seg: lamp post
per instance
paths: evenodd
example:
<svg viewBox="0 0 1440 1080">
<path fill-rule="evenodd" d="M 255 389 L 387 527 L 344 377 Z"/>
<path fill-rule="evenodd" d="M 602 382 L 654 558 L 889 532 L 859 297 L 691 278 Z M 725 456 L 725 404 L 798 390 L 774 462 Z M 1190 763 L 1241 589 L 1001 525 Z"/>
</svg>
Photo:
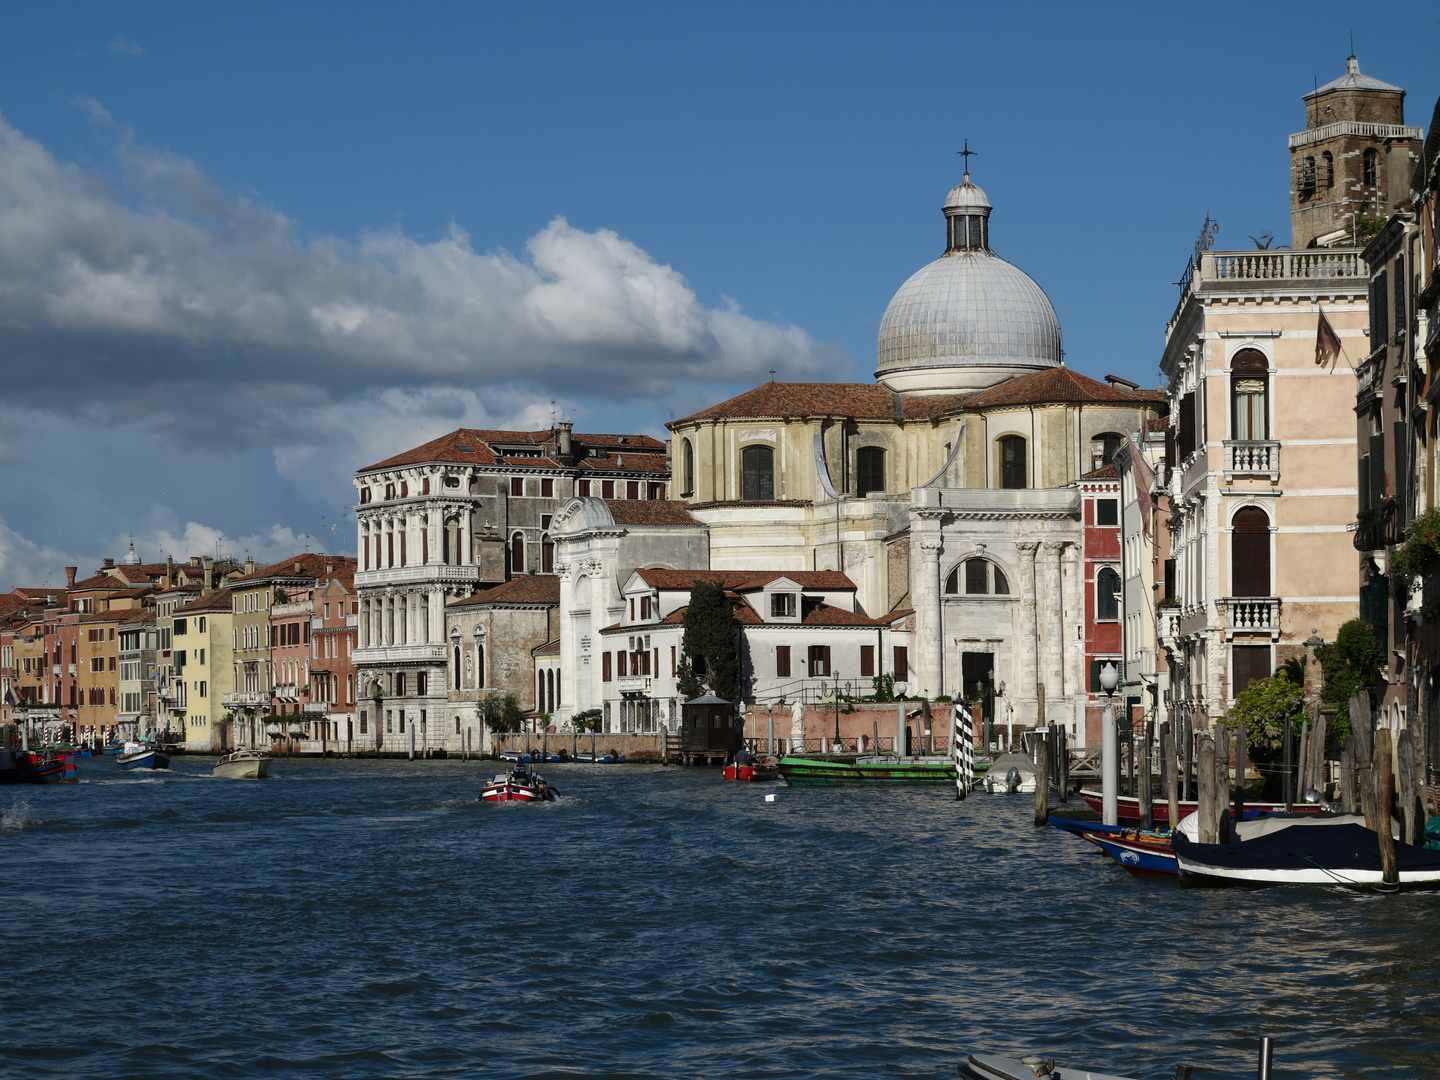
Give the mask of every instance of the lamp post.
<svg viewBox="0 0 1440 1080">
<path fill-rule="evenodd" d="M 1102 722 L 1102 822 L 1107 825 L 1118 825 L 1118 724 L 1113 703 L 1113 694 L 1119 682 L 1119 671 L 1113 663 L 1105 663 L 1099 673 L 1100 684 L 1107 696 Z"/>
<path fill-rule="evenodd" d="M 838 669 L 832 672 L 835 679 L 835 691 L 834 695 L 835 713 L 835 742 L 836 752 L 839 752 L 840 744 L 840 675 Z"/>
</svg>

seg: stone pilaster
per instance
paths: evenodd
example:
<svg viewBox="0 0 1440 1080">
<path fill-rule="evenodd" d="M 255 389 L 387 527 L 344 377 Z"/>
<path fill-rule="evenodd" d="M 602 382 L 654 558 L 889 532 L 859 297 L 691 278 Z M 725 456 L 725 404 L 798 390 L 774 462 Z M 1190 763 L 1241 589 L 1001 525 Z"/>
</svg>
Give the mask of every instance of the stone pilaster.
<svg viewBox="0 0 1440 1080">
<path fill-rule="evenodd" d="M 912 601 L 915 612 L 915 656 L 910 681 L 910 692 L 930 697 L 943 693 L 943 644 L 941 632 L 939 557 L 943 547 L 940 515 L 921 512 L 912 517 L 912 570 L 911 577 Z"/>
<path fill-rule="evenodd" d="M 1038 542 L 1023 542 L 1016 545 L 1019 572 L 1020 618 L 1020 634 L 1015 646 L 1016 667 L 1019 673 L 1019 684 L 1012 696 L 1020 702 L 1028 703 L 1028 707 L 1022 707 L 1021 722 L 1033 723 L 1040 659 L 1036 654 L 1037 630 L 1036 553 L 1039 546 Z"/>
</svg>

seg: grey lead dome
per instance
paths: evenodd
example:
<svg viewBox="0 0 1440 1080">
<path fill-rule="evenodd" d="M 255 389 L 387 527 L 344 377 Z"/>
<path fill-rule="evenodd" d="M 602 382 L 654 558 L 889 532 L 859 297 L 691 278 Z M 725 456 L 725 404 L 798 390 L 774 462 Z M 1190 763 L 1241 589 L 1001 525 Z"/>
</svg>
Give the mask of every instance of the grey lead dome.
<svg viewBox="0 0 1440 1080">
<path fill-rule="evenodd" d="M 985 388 L 1014 375 L 1062 364 L 1060 324 L 1044 290 L 1026 273 L 990 252 L 988 241 L 989 200 L 966 174 L 964 182 L 951 190 L 944 205 L 949 243 L 947 253 L 911 276 L 895 294 L 882 319 L 878 335 L 876 378 L 897 392 L 938 393 Z"/>
</svg>

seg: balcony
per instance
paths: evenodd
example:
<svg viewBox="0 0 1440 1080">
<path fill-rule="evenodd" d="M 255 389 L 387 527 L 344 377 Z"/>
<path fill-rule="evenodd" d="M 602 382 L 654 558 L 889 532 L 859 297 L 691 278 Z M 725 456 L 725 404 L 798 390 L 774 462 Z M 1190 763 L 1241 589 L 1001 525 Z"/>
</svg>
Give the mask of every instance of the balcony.
<svg viewBox="0 0 1440 1080">
<path fill-rule="evenodd" d="M 1278 640 L 1280 633 L 1280 616 L 1281 600 L 1276 597 L 1225 597 L 1218 602 L 1224 613 L 1224 634 L 1227 641 L 1232 639 L 1238 634 L 1252 635 L 1267 634 L 1273 640 Z"/>
<path fill-rule="evenodd" d="M 274 687 L 273 695 L 276 699 L 288 701 L 292 701 L 297 699 L 297 687 L 292 684 L 279 684 Z"/>
<path fill-rule="evenodd" d="M 1198 633 L 1209 628 L 1210 622 L 1210 613 L 1206 604 L 1186 604 L 1179 609 L 1178 624 L 1178 633 L 1180 637 L 1187 637 Z"/>
<path fill-rule="evenodd" d="M 476 565 L 427 564 L 356 572 L 355 583 L 357 589 L 391 585 L 477 583 L 480 579 L 480 567 Z"/>
<path fill-rule="evenodd" d="M 447 647 L 442 644 L 417 644 L 356 648 L 352 654 L 353 662 L 358 666 L 368 666 L 401 663 L 432 663 L 445 664 L 447 657 Z"/>
<path fill-rule="evenodd" d="M 1157 638 L 1163 646 L 1174 648 L 1177 644 L 1180 636 L 1180 629 L 1181 619 L 1178 607 L 1161 608 L 1157 613 Z"/>
<path fill-rule="evenodd" d="M 1265 477 L 1275 484 L 1279 479 L 1279 443 L 1274 441 L 1225 441 L 1223 445 L 1225 458 L 1224 472 L 1227 483 L 1236 477 Z"/>
<path fill-rule="evenodd" d="M 226 707 L 247 707 L 268 706 L 270 699 L 270 693 L 262 691 L 247 691 L 226 693 L 222 695 L 222 704 Z"/>
<path fill-rule="evenodd" d="M 345 626 L 348 628 L 358 628 L 359 624 L 359 614 L 352 614 L 345 617 Z"/>
<path fill-rule="evenodd" d="M 273 604 L 270 610 L 271 618 L 291 617 L 299 615 L 310 615 L 313 610 L 313 601 L 308 600 Z"/>
<path fill-rule="evenodd" d="M 651 676 L 628 676 L 616 678 L 616 685 L 619 692 L 624 693 L 648 693 L 652 682 Z"/>
<path fill-rule="evenodd" d="M 303 704 L 303 713 L 307 715 L 323 715 L 328 714 L 332 707 L 332 703 L 321 701 L 308 701 Z"/>
<path fill-rule="evenodd" d="M 1289 148 L 1294 149 L 1315 144 L 1339 136 L 1346 135 L 1380 139 L 1421 139 L 1424 131 L 1419 127 L 1346 120 L 1331 123 L 1300 133 L 1292 134 L 1289 139 Z"/>
<path fill-rule="evenodd" d="M 1318 248 L 1299 251 L 1274 250 L 1204 251 L 1187 264 L 1181 280 L 1181 293 L 1168 325 L 1174 327 L 1190 297 L 1196 294 L 1273 293 L 1284 295 L 1295 293 L 1298 286 L 1307 295 L 1332 288 L 1334 282 L 1344 280 L 1346 290 L 1358 287 L 1357 278 L 1368 284 L 1369 269 L 1357 248 Z"/>
</svg>

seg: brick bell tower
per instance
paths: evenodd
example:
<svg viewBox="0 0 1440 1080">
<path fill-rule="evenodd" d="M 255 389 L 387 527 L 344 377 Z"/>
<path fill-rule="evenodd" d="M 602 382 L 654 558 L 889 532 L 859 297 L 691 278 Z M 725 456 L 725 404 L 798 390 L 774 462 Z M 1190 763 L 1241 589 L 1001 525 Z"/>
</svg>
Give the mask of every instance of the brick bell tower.
<svg viewBox="0 0 1440 1080">
<path fill-rule="evenodd" d="M 1411 176 L 1421 150 L 1421 128 L 1404 126 L 1404 90 L 1361 73 L 1357 58 L 1351 55 L 1344 75 L 1304 96 L 1307 130 L 1290 136 L 1292 247 L 1355 246 L 1367 218 L 1385 219 L 1395 208 L 1409 201 Z"/>
</svg>

